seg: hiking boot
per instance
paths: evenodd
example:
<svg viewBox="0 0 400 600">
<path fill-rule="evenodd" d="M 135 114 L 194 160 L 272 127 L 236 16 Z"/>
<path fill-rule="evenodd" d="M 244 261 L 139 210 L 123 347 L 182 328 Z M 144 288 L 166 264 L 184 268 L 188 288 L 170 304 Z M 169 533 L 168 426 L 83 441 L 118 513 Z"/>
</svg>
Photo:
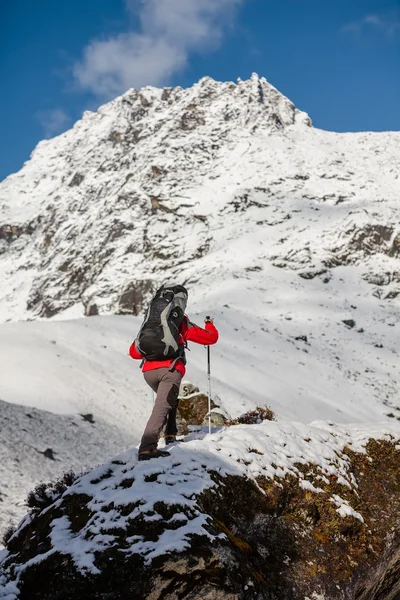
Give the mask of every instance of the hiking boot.
<svg viewBox="0 0 400 600">
<path fill-rule="evenodd" d="M 172 443 L 176 442 L 176 436 L 174 435 L 166 435 L 164 436 L 165 444 L 168 445 Z"/>
<path fill-rule="evenodd" d="M 160 449 L 154 449 L 156 450 L 148 451 L 144 451 L 139 453 L 138 456 L 138 460 L 140 461 L 149 460 L 153 458 L 157 458 L 170 456 L 170 453 L 166 451 L 158 450 Z"/>
</svg>

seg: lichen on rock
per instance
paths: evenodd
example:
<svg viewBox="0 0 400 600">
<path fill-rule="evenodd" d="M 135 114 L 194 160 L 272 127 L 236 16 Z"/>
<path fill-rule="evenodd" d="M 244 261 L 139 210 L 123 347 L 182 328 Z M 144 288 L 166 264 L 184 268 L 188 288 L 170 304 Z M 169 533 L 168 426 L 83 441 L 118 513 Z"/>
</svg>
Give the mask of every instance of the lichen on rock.
<svg viewBox="0 0 400 600">
<path fill-rule="evenodd" d="M 49 506 L 38 505 L 6 541 L 7 549 L 0 568 L 0 579 L 5 590 L 15 589 L 18 600 L 97 599 L 133 597 L 137 600 L 214 598 L 244 600 L 298 600 L 318 594 L 328 600 L 378 600 L 395 597 L 398 569 L 398 551 L 396 547 L 400 518 L 400 427 L 337 426 L 321 422 L 311 426 L 265 421 L 261 424 L 230 427 L 208 437 L 193 433 L 181 444 L 172 448 L 170 457 L 138 464 L 136 451 L 130 451 L 87 474 L 67 481 Z"/>
</svg>

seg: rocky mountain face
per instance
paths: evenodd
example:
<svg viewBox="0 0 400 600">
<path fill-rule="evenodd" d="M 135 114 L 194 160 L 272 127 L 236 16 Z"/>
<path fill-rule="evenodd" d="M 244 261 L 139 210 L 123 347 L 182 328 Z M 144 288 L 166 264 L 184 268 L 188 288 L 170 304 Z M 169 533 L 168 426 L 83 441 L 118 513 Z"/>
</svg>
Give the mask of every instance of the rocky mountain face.
<svg viewBox="0 0 400 600">
<path fill-rule="evenodd" d="M 319 598 L 326 600 L 396 600 L 399 590 L 398 528 L 400 515 L 400 425 L 382 428 L 372 425 L 340 427 L 321 422 L 310 425 L 264 422 L 252 425 L 235 425 L 203 438 L 204 434 L 193 434 L 171 449 L 170 457 L 138 464 L 136 448 L 78 478 L 69 475 L 55 486 L 39 486 L 29 497 L 31 511 L 18 528 L 7 533 L 0 568 L 0 597 L 9 600 L 82 600 L 89 598 L 104 600 L 134 598 L 140 600 L 299 600 Z"/>
<path fill-rule="evenodd" d="M 52 316 L 77 305 L 81 314 L 141 313 L 144 301 L 165 276 L 185 281 L 195 293 L 204 286 L 233 278 L 265 280 L 277 269 L 294 271 L 306 279 L 318 278 L 328 284 L 336 268 L 363 264 L 360 276 L 370 285 L 370 293 L 383 300 L 396 298 L 400 289 L 398 261 L 400 243 L 398 189 L 400 135 L 395 133 L 375 134 L 335 134 L 312 129 L 311 120 L 264 79 L 254 75 L 248 82 L 220 83 L 206 77 L 191 88 L 131 90 L 93 113 L 87 112 L 71 130 L 55 139 L 41 142 L 23 169 L 0 184 L 0 273 L 2 284 L 0 311 L 2 321 Z"/>
<path fill-rule="evenodd" d="M 400 219 L 399 191 L 400 133 L 337 134 L 314 129 L 309 118 L 264 79 L 254 75 L 247 81 L 220 83 L 206 77 L 191 88 L 131 90 L 93 113 L 87 113 L 71 130 L 52 140 L 41 142 L 23 169 L 0 184 L 0 321 L 105 314 L 140 314 L 148 298 L 161 283 L 170 280 L 186 283 L 190 292 L 190 312 L 213 312 L 230 337 L 229 358 L 256 367 L 260 360 L 275 371 L 268 375 L 268 388 L 274 402 L 281 402 L 282 387 L 273 374 L 285 363 L 296 382 L 289 396 L 305 395 L 309 406 L 328 397 L 332 406 L 354 396 L 353 405 L 378 402 L 380 413 L 400 418 L 398 358 Z M 241 385 L 230 372 L 230 390 Z M 291 362 L 292 345 L 298 354 Z"/>
<path fill-rule="evenodd" d="M 226 216 L 208 209 L 214 205 L 213 181 L 228 169 L 229 153 L 236 150 L 239 139 L 267 132 L 280 132 L 290 126 L 307 127 L 311 121 L 263 79 L 254 76 L 249 82 L 220 84 L 206 77 L 190 90 L 145 88 L 139 92 L 132 90 L 93 113 L 86 113 L 71 131 L 53 140 L 41 142 L 21 172 L 6 179 L 1 186 L 0 199 L 1 213 L 0 240 L 3 287 L 2 307 L 5 319 L 38 316 L 49 317 L 79 302 L 84 303 L 86 314 L 110 312 L 141 312 L 143 299 L 165 272 L 172 277 L 184 272 L 184 279 L 192 279 L 197 261 L 211 252 L 212 231 Z M 231 197 L 232 202 L 241 204 L 240 198 Z M 208 195 L 204 206 L 200 200 Z M 13 294 L 6 294 L 9 286 Z"/>
</svg>

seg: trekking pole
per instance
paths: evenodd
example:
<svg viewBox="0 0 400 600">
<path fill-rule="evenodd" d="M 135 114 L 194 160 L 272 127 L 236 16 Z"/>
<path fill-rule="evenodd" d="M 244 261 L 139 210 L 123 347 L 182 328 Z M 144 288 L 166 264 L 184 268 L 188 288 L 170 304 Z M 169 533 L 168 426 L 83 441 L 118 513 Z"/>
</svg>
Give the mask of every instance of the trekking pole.
<svg viewBox="0 0 400 600">
<path fill-rule="evenodd" d="M 210 346 L 207 346 L 207 364 L 208 386 L 208 412 L 209 430 L 209 434 L 211 434 L 211 380 L 210 359 Z"/>
<path fill-rule="evenodd" d="M 210 346 L 207 346 L 207 366 L 208 388 L 208 433 L 211 433 L 211 360 L 210 356 L 211 354 L 210 350 Z"/>
</svg>

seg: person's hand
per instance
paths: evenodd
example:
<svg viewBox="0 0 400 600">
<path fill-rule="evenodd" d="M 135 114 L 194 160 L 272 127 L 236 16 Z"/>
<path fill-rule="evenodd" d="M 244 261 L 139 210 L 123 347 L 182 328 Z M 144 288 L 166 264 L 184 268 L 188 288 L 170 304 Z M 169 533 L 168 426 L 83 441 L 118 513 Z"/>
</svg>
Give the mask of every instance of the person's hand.
<svg viewBox="0 0 400 600">
<path fill-rule="evenodd" d="M 206 316 L 206 318 L 204 320 L 205 323 L 209 323 L 213 324 L 214 320 L 214 319 L 209 316 Z"/>
</svg>

